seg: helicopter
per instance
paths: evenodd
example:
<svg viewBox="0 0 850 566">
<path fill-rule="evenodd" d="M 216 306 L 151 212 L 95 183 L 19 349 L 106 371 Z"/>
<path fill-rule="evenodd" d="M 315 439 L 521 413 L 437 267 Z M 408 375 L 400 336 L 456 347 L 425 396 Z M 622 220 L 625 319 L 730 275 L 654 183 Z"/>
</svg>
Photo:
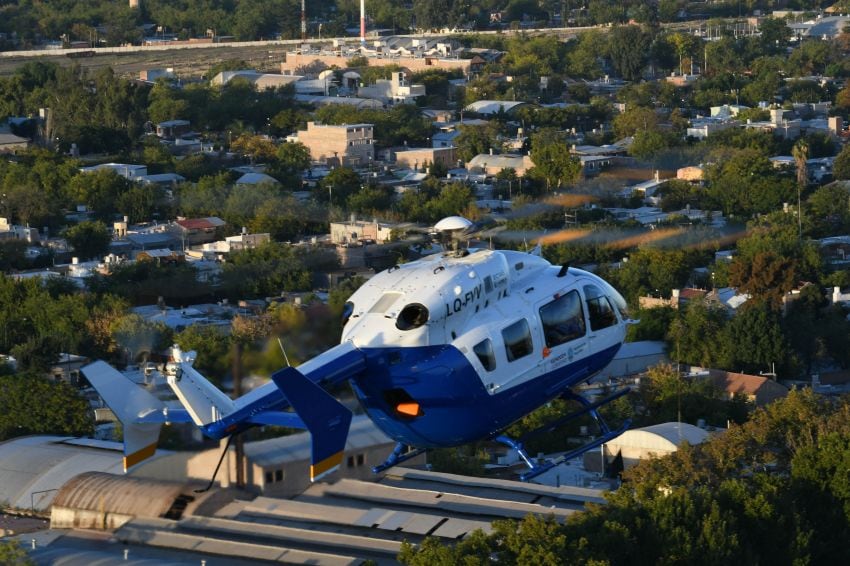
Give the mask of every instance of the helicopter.
<svg viewBox="0 0 850 566">
<path fill-rule="evenodd" d="M 173 347 L 171 360 L 165 368 L 166 381 L 182 404 L 182 410 L 169 407 L 139 386 L 128 387 L 126 377 L 101 360 L 81 369 L 124 425 L 124 471 L 153 455 L 162 423 L 193 422 L 210 439 L 231 438 L 252 426 L 273 425 L 305 429 L 311 433 L 311 481 L 315 481 L 336 470 L 341 462 L 353 413 L 326 391 L 347 381 L 367 416 L 397 444 L 385 462 L 372 469 L 376 474 L 431 449 L 457 446 L 480 440 L 492 440 L 515 449 L 528 469 L 519 479 L 528 480 L 623 433 L 630 423 L 611 430 L 596 409 L 629 391 L 622 390 L 594 403 L 573 392 L 574 387 L 590 379 L 613 359 L 624 340 L 629 319 L 624 298 L 600 276 L 568 265 L 552 265 L 540 255 L 540 246 L 530 252 L 464 247 L 457 236 L 470 232 L 473 223 L 457 215 L 439 221 L 433 229 L 455 240 L 449 250 L 391 267 L 367 280 L 345 303 L 341 343 L 296 367 L 285 367 L 273 373 L 269 382 L 234 400 L 224 394 L 192 367 L 195 354 Z M 601 434 L 588 443 L 544 464 L 529 457 L 523 446 L 528 437 L 588 413 L 597 421 Z M 582 408 L 519 439 L 510 438 L 504 432 L 508 426 L 558 397 L 577 401 Z"/>
</svg>

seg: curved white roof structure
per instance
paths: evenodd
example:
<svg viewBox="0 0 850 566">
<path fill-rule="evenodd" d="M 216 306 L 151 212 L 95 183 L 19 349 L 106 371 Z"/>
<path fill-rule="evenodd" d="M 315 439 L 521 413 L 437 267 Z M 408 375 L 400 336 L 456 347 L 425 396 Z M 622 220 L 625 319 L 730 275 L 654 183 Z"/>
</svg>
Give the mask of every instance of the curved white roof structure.
<svg viewBox="0 0 850 566">
<path fill-rule="evenodd" d="M 484 100 L 479 100 L 468 105 L 465 109 L 466 111 L 484 115 L 490 115 L 497 114 L 502 108 L 505 112 L 509 112 L 520 106 L 528 104 L 527 102 L 521 101 Z"/>
<path fill-rule="evenodd" d="M 676 451 L 681 442 L 686 442 L 691 445 L 701 444 L 708 438 L 709 433 L 703 429 L 687 423 L 668 422 L 637 429 L 629 430 L 607 443 L 608 450 L 613 453 L 621 447 L 640 449 L 660 455 Z"/>
</svg>

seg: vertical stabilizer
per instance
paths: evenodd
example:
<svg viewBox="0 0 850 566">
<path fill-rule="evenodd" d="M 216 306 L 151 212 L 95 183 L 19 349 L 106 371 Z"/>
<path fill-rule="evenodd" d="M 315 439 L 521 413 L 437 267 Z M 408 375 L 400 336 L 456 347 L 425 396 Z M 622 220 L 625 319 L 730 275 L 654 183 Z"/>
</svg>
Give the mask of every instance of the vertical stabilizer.
<svg viewBox="0 0 850 566">
<path fill-rule="evenodd" d="M 164 403 L 139 386 L 133 383 L 122 374 L 103 361 L 99 361 L 81 368 L 83 373 L 122 424 L 124 445 L 124 471 L 149 458 L 155 453 L 161 426 L 161 422 L 142 421 L 154 413 L 166 414 Z"/>
</svg>

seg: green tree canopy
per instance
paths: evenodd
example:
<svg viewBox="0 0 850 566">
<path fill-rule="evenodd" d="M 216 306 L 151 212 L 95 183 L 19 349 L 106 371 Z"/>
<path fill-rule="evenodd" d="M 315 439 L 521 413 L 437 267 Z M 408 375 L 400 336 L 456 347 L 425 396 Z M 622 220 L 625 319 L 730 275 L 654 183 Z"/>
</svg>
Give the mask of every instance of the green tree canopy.
<svg viewBox="0 0 850 566">
<path fill-rule="evenodd" d="M 81 259 L 86 260 L 104 255 L 107 250 L 112 238 L 106 225 L 99 221 L 84 221 L 70 227 L 65 231 L 64 236 L 75 252 Z"/>
</svg>

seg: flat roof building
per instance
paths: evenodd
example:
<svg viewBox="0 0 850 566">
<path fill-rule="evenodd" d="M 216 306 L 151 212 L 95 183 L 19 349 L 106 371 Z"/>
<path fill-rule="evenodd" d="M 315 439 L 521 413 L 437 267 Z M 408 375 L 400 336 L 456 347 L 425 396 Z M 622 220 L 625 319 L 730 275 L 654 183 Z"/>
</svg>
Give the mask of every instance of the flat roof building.
<svg viewBox="0 0 850 566">
<path fill-rule="evenodd" d="M 374 128 L 371 124 L 325 125 L 308 121 L 306 130 L 302 130 L 297 133 L 297 139 L 309 149 L 312 160 L 332 164 L 348 166 L 358 166 L 367 165 L 373 161 L 375 156 L 374 143 Z"/>
</svg>

